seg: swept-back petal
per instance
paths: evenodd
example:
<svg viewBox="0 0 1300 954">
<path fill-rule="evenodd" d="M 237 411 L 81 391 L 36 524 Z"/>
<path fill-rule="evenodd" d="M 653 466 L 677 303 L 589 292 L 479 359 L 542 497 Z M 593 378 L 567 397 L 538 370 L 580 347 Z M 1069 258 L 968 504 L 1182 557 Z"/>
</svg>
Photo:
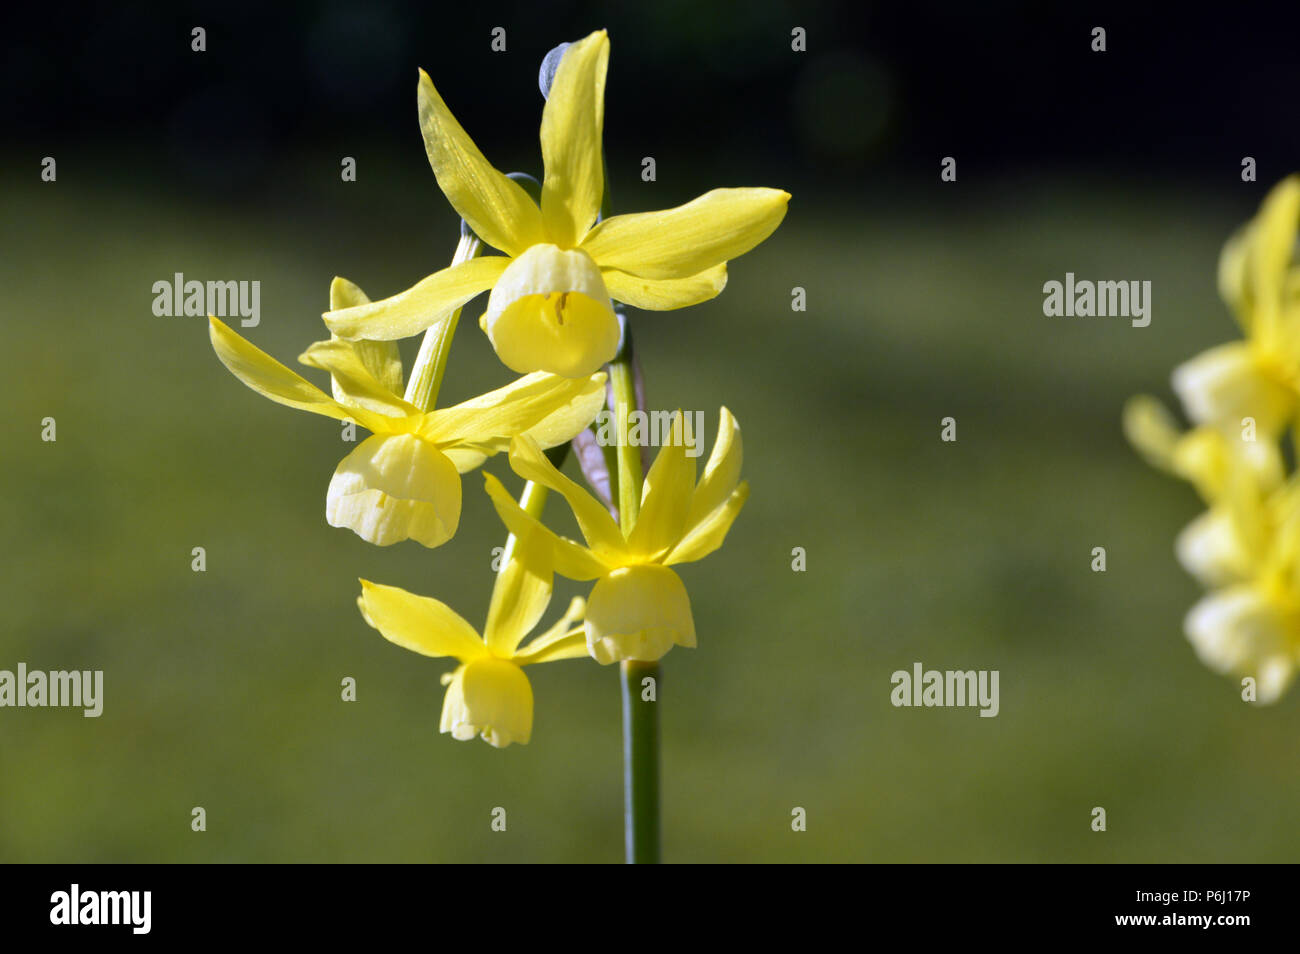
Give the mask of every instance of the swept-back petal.
<svg viewBox="0 0 1300 954">
<path fill-rule="evenodd" d="M 382 384 L 363 361 L 357 346 L 368 342 L 354 343 L 338 339 L 313 343 L 299 358 L 300 363 L 329 372 L 336 398 L 351 405 L 360 405 L 381 414 L 396 417 L 420 417 L 421 412 Z"/>
<path fill-rule="evenodd" d="M 542 214 L 547 239 L 564 248 L 574 247 L 596 220 L 603 194 L 602 135 L 604 112 L 604 93 L 610 43 L 605 31 L 598 31 L 567 47 L 554 78 L 543 113 L 540 136 L 545 171 L 541 197 Z"/>
<path fill-rule="evenodd" d="M 345 406 L 327 395 L 323 391 L 240 336 L 218 319 L 210 316 L 210 339 L 218 357 L 231 373 L 253 390 L 280 404 L 342 420 L 353 420 L 369 429 L 385 429 L 389 424 L 382 416 L 358 407 Z"/>
<path fill-rule="evenodd" d="M 585 631 L 582 625 L 561 633 L 552 639 L 538 639 L 529 644 L 528 649 L 515 657 L 514 661 L 521 666 L 579 658 L 590 657 Z"/>
<path fill-rule="evenodd" d="M 546 457 L 535 441 L 525 435 L 512 440 L 509 457 L 511 466 L 518 475 L 547 487 L 561 494 L 568 503 L 592 551 L 603 560 L 617 562 L 619 555 L 626 552 L 626 541 L 606 508 L 583 488 L 559 472 Z"/>
<path fill-rule="evenodd" d="M 1287 271 L 1294 256 L 1297 229 L 1300 224 L 1300 176 L 1292 175 L 1273 187 L 1264 201 L 1257 217 L 1251 242 L 1249 279 L 1253 282 L 1257 304 L 1263 304 L 1266 298 L 1276 302 L 1281 292 Z"/>
<path fill-rule="evenodd" d="M 609 294 L 613 299 L 643 310 L 664 311 L 692 306 L 712 299 L 722 292 L 727 282 L 727 268 L 725 262 L 690 277 L 675 279 L 652 279 L 639 277 L 614 269 L 607 269 L 602 272 Z"/>
<path fill-rule="evenodd" d="M 448 408 L 436 409 L 426 416 L 420 432 L 426 439 L 451 446 L 467 444 L 482 450 L 507 450 L 511 437 L 521 433 L 530 433 L 544 448 L 564 443 L 593 421 L 605 399 L 605 374 L 598 373 L 585 378 L 568 378 L 543 372 L 536 372 L 519 378 L 507 385 Z"/>
<path fill-rule="evenodd" d="M 415 335 L 442 321 L 449 320 L 452 312 L 480 293 L 491 288 L 509 264 L 509 259 L 496 255 L 477 257 L 438 271 L 397 295 L 378 301 L 323 313 L 322 317 L 330 331 L 342 339 L 395 340 Z"/>
<path fill-rule="evenodd" d="M 543 634 L 530 641 L 524 650 L 516 652 L 513 660 L 521 666 L 572 658 L 586 657 L 588 652 L 584 627 L 574 625 L 582 620 L 586 604 L 582 597 L 574 597 L 563 616 Z"/>
<path fill-rule="evenodd" d="M 555 572 L 569 579 L 583 581 L 597 578 L 608 572 L 610 568 L 588 548 L 568 538 L 559 536 L 522 509 L 497 478 L 490 474 L 484 474 L 486 489 L 500 518 L 507 529 L 518 537 L 534 532 L 540 533 L 552 546 Z"/>
<path fill-rule="evenodd" d="M 661 448 L 645 479 L 642 504 L 628 541 L 629 548 L 648 557 L 675 545 L 683 536 L 692 499 L 696 473 L 694 460 L 686 455 L 683 416 L 679 410 L 675 415 L 668 442 Z"/>
<path fill-rule="evenodd" d="M 543 238 L 541 211 L 523 188 L 491 165 L 451 113 L 426 72 L 420 69 L 418 96 L 420 125 L 427 155 L 440 187 L 453 207 L 484 242 L 512 256 Z"/>
<path fill-rule="evenodd" d="M 366 621 L 392 643 L 430 657 L 454 657 L 464 662 L 486 656 L 488 651 L 475 629 L 457 613 L 438 600 L 416 595 L 397 587 L 377 584 L 362 579 L 361 609 Z"/>
<path fill-rule="evenodd" d="M 539 622 L 551 599 L 554 560 L 551 542 L 534 530 L 519 537 L 509 560 L 498 575 L 493 591 L 484 633 L 485 642 L 494 655 L 511 657 L 522 640 Z"/>
<path fill-rule="evenodd" d="M 739 482 L 743 459 L 743 450 L 740 426 L 726 406 L 720 408 L 719 429 L 711 454 L 702 476 L 693 493 L 686 526 L 693 526 L 699 523 L 730 496 Z"/>
<path fill-rule="evenodd" d="M 1127 401 L 1122 412 L 1122 425 L 1126 438 L 1152 467 L 1172 472 L 1174 453 L 1180 438 L 1180 430 L 1172 415 L 1161 401 L 1148 395 L 1136 395 Z"/>
<path fill-rule="evenodd" d="M 662 562 L 669 565 L 700 560 L 721 546 L 731 526 L 747 499 L 749 491 L 748 482 L 741 482 L 723 505 L 713 510 L 703 521 L 690 527 L 684 538 L 667 556 Z"/>
<path fill-rule="evenodd" d="M 782 190 L 763 188 L 715 189 L 679 207 L 664 211 L 614 216 L 599 223 L 583 240 L 581 245 L 603 269 L 615 269 L 640 277 L 655 279 L 685 279 L 746 253 L 765 239 L 782 223 L 790 195 Z"/>
<path fill-rule="evenodd" d="M 399 395 L 403 393 L 404 383 L 402 363 L 396 342 L 390 341 L 370 341 L 360 340 L 352 345 L 362 363 L 375 379 L 389 392 Z M 332 281 L 330 289 L 330 311 L 336 311 L 370 303 L 370 299 L 360 287 L 344 278 L 336 276 Z M 336 399 L 342 399 L 336 385 L 334 391 Z"/>
</svg>

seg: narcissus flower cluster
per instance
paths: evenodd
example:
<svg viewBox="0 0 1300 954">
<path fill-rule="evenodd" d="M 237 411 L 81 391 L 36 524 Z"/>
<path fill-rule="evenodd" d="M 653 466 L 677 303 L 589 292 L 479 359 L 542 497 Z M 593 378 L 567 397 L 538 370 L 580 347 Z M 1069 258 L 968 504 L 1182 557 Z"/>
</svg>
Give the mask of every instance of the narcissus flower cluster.
<svg viewBox="0 0 1300 954">
<path fill-rule="evenodd" d="M 1186 616 L 1185 631 L 1200 659 L 1213 670 L 1247 680 L 1242 697 L 1263 703 L 1275 702 L 1288 688 L 1300 663 L 1300 473 L 1286 461 L 1295 459 L 1300 389 L 1300 264 L 1296 258 L 1297 227 L 1300 223 L 1300 176 L 1291 176 L 1272 189 L 1256 217 L 1226 243 L 1219 262 L 1219 288 L 1243 332 L 1243 339 L 1212 348 L 1175 369 L 1172 384 L 1193 427 L 1182 432 L 1170 413 L 1153 397 L 1134 397 L 1125 408 L 1124 425 L 1129 439 L 1151 464 L 1192 483 L 1208 508 L 1177 537 L 1176 552 L 1181 563 L 1210 591 Z"/>
<path fill-rule="evenodd" d="M 596 496 L 560 471 L 569 442 L 592 441 L 593 423 L 606 406 L 625 422 L 636 400 L 610 384 L 632 380 L 631 341 L 623 305 L 657 312 L 685 307 L 717 297 L 727 282 L 727 263 L 767 239 L 782 221 L 790 195 L 774 188 L 724 188 L 667 211 L 603 217 L 607 202 L 602 137 L 609 39 L 602 30 L 564 48 L 551 77 L 541 124 L 542 178 L 537 196 L 490 164 L 459 124 L 424 70 L 418 76 L 419 123 L 436 181 L 463 224 L 463 240 L 453 263 L 391 297 L 373 301 L 354 283 L 336 277 L 323 318 L 331 337 L 308 346 L 298 362 L 329 375 L 328 393 L 211 317 L 210 340 L 219 359 L 242 383 L 275 402 L 354 424 L 370 433 L 337 465 L 326 492 L 326 520 L 382 547 L 411 539 L 433 549 L 453 541 L 461 519 L 462 476 L 501 454 L 523 484 L 518 496 L 490 473 L 485 488 L 509 535 L 482 633 L 444 602 L 363 579 L 358 604 L 365 622 L 398 647 L 458 663 L 446 676 L 441 731 L 461 741 L 479 737 L 496 747 L 530 741 L 534 698 L 524 666 L 586 656 L 600 663 L 657 661 L 675 645 L 693 647 L 698 639 L 686 587 L 673 566 L 704 558 L 720 547 L 749 494 L 741 472 L 741 427 L 724 406 L 715 445 L 701 476 L 686 451 L 681 413 L 642 484 L 639 457 L 632 466 L 625 427 L 619 436 L 619 472 L 583 457 L 581 469 Z M 487 291 L 480 327 L 513 380 L 459 405 L 436 407 L 436 394 L 462 307 Z M 550 605 L 554 575 L 594 583 L 586 599 L 574 599 L 556 623 L 524 645 Z M 543 524 L 540 511 L 549 491 L 564 497 L 586 541 L 562 537 Z M 395 341 L 424 333 L 417 364 L 406 377 Z M 608 494 L 617 475 L 622 520 Z"/>
</svg>

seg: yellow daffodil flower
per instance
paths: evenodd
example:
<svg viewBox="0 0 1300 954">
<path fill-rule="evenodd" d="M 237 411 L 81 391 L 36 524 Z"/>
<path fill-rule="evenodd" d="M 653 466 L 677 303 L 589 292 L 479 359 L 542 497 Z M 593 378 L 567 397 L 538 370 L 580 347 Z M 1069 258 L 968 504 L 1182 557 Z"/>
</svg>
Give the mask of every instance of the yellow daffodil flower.
<svg viewBox="0 0 1300 954">
<path fill-rule="evenodd" d="M 401 371 L 395 350 L 334 340 L 313 344 L 299 361 L 330 373 L 334 398 L 245 340 L 215 317 L 210 317 L 210 339 L 219 359 L 242 383 L 278 403 L 357 424 L 373 432 L 337 466 L 327 493 L 326 518 L 332 526 L 350 528 L 365 540 L 383 547 L 409 538 L 433 548 L 449 540 L 457 530 L 461 507 L 461 475 L 480 465 L 489 456 L 507 448 L 513 435 L 528 433 L 544 447 L 565 443 L 594 419 L 605 400 L 604 374 L 576 380 L 543 373 L 530 374 L 506 386 L 452 407 L 423 412 L 399 396 Z"/>
<path fill-rule="evenodd" d="M 1266 440 L 1248 441 L 1206 425 L 1181 433 L 1169 412 L 1154 398 L 1143 396 L 1132 398 L 1125 407 L 1123 421 L 1127 438 L 1152 466 L 1191 482 L 1209 508 L 1179 535 L 1175 549 L 1181 564 L 1204 584 L 1211 587 L 1250 578 L 1259 570 L 1267 535 L 1264 525 L 1266 500 L 1283 484 L 1283 463 L 1276 444 Z"/>
<path fill-rule="evenodd" d="M 579 622 L 584 612 L 584 600 L 574 598 L 562 619 L 520 651 L 521 640 L 537 625 L 550 603 L 553 581 L 552 550 L 548 542 L 533 534 L 521 538 L 509 561 L 497 578 L 482 638 L 472 625 L 439 600 L 413 595 L 402 589 L 361 580 L 362 592 L 358 602 L 366 622 L 394 644 L 429 657 L 455 657 L 461 665 L 441 678 L 446 687 L 440 730 L 463 742 L 478 736 L 497 748 L 530 741 L 533 718 L 533 690 L 522 666 L 587 656 L 586 638 Z"/>
<path fill-rule="evenodd" d="M 1294 477 L 1286 486 L 1269 498 L 1259 536 L 1254 574 L 1210 592 L 1193 607 L 1185 621 L 1185 631 L 1202 662 L 1217 673 L 1252 677 L 1256 683 L 1256 701 L 1265 704 L 1277 701 L 1290 685 L 1300 664 L 1300 486 Z"/>
<path fill-rule="evenodd" d="M 1300 661 L 1300 485 L 1294 477 L 1284 484 L 1281 454 L 1272 441 L 1245 441 L 1208 425 L 1180 433 L 1168 412 L 1151 397 L 1132 398 L 1124 410 L 1124 426 L 1129 439 L 1152 465 L 1191 482 L 1209 506 L 1206 512 L 1189 524 L 1177 538 L 1176 551 L 1181 564 L 1211 591 L 1186 616 L 1184 631 L 1202 662 L 1216 672 L 1255 678 L 1258 702 L 1275 702 L 1288 686 Z"/>
<path fill-rule="evenodd" d="M 414 335 L 484 291 L 492 289 L 481 325 L 503 363 L 520 374 L 540 370 L 573 377 L 587 376 L 615 356 L 621 334 L 610 298 L 644 310 L 670 310 L 700 303 L 718 295 L 726 283 L 726 262 L 754 248 L 777 228 L 785 214 L 790 194 L 770 188 L 715 189 L 686 204 L 666 211 L 613 216 L 596 224 L 604 191 L 602 144 L 604 93 L 609 44 L 604 30 L 573 43 L 563 55 L 544 108 L 540 139 L 545 170 L 539 207 L 520 185 L 490 165 L 450 112 L 428 76 L 421 70 L 418 91 L 420 122 L 429 159 L 439 185 L 453 207 L 484 242 L 505 254 L 475 258 L 435 273 L 404 292 L 384 300 L 324 313 L 327 326 L 341 338 L 391 340 Z"/>
<path fill-rule="evenodd" d="M 675 417 L 672 440 L 661 449 L 645 481 L 639 515 L 626 537 L 599 500 L 558 472 L 531 437 L 522 435 L 511 442 L 509 461 L 516 474 L 561 494 L 572 509 L 588 546 L 556 535 L 523 510 L 492 475 L 485 474 L 488 492 L 504 524 L 518 536 L 536 531 L 554 547 L 556 573 L 575 580 L 597 580 L 588 600 L 585 629 L 589 653 L 602 665 L 621 660 L 655 661 L 676 645 L 695 647 L 696 637 L 687 590 L 671 565 L 702 559 L 722 545 L 724 538 L 748 496 L 748 484 L 739 480 L 743 450 L 739 426 L 726 407 L 721 409 L 719 434 L 698 486 L 694 460 L 685 454 L 680 413 Z"/>
<path fill-rule="evenodd" d="M 1300 211 L 1300 176 L 1292 176 L 1275 186 L 1264 201 L 1257 216 L 1224 246 L 1219 265 L 1219 288 L 1247 338 L 1217 346 L 1180 365 L 1173 373 L 1173 385 L 1192 423 L 1230 429 L 1241 428 L 1244 418 L 1253 418 L 1259 431 L 1268 436 L 1280 434 L 1294 418 L 1300 401 L 1300 271 L 1293 262 Z"/>
</svg>

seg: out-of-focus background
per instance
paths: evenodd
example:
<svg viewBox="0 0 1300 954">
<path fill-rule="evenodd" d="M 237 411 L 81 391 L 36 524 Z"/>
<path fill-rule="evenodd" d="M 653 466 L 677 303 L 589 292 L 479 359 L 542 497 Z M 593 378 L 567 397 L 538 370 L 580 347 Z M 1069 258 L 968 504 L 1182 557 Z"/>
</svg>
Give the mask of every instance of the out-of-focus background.
<svg viewBox="0 0 1300 954">
<path fill-rule="evenodd" d="M 794 195 L 787 221 L 768 243 L 734 263 L 722 298 L 685 312 L 633 315 L 652 408 L 704 409 L 711 443 L 722 403 L 742 422 L 751 498 L 723 551 L 686 568 L 700 645 L 665 658 L 662 696 L 665 858 L 680 861 L 1289 861 L 1300 847 L 1300 692 L 1260 709 L 1196 660 L 1180 626 L 1199 589 L 1174 563 L 1173 536 L 1199 509 L 1192 492 L 1142 465 L 1120 435 L 1120 407 L 1138 390 L 1166 396 L 1173 365 L 1236 332 L 1214 289 L 1218 247 L 1297 160 L 1297 128 L 1284 108 L 1294 74 L 1293 29 L 1260 18 L 1058 13 L 1033 3 L 960 8 L 769 3 L 523 4 L 414 12 L 393 4 L 212 5 L 8 24 L 4 32 L 5 137 L 0 149 L 0 374 L 6 411 L 0 418 L 0 669 L 103 669 L 105 711 L 0 708 L 0 861 L 619 861 L 622 850 L 618 689 L 615 671 L 582 660 L 530 670 L 537 702 L 533 743 L 500 751 L 437 734 L 445 665 L 395 648 L 362 623 L 355 606 L 358 575 L 440 598 L 481 623 L 503 534 L 473 473 L 459 533 L 448 546 L 375 548 L 323 521 L 325 486 L 346 445 L 336 423 L 269 403 L 235 381 L 212 356 L 203 319 L 154 317 L 152 283 L 173 278 L 261 281 L 261 325 L 240 331 L 287 363 L 319 337 L 330 277 L 341 273 L 378 298 L 401 290 L 450 259 L 458 225 L 424 159 L 415 108 L 416 65 L 426 68 L 462 123 L 498 167 L 539 173 L 537 65 L 551 45 L 608 26 L 612 41 L 605 136 L 615 210 L 666 208 L 715 186 L 778 185 Z M 930 669 L 999 669 L 1001 710 L 893 708 L 889 675 L 918 661 Z M 1153 321 L 1044 318 L 1042 284 L 1065 277 L 1152 282 Z M 450 402 L 509 380 L 478 328 L 479 301 L 466 309 L 443 393 Z M 940 182 L 942 157 L 957 158 L 957 182 Z M 1107 52 L 1090 51 L 1092 27 L 1107 28 Z M 1090 571 L 1093 547 L 1107 547 L 1108 571 Z M 508 832 L 489 829 L 494 807 L 508 809 Z M 191 52 L 191 27 L 205 27 L 207 52 Z M 1090 830 L 1093 807 L 1107 809 L 1108 832 Z M 562 530 L 573 523 L 555 500 L 547 517 Z M 1258 182 L 1241 181 L 1242 157 L 1257 160 Z M 958 441 L 939 441 L 946 416 L 957 419 Z M 57 442 L 41 441 L 42 418 L 57 419 Z M 793 807 L 807 809 L 807 832 L 791 831 Z M 191 832 L 192 807 L 206 809 L 207 831 Z M 57 159 L 57 181 L 40 180 L 43 157 Z M 206 548 L 207 572 L 190 570 L 194 546 Z M 791 51 L 792 28 L 807 30 L 807 52 Z M 339 179 L 344 156 L 356 158 L 356 182 Z M 340 700 L 343 678 L 357 680 L 357 702 Z M 807 312 L 791 311 L 793 287 L 806 289 Z M 519 487 L 502 458 L 485 468 Z M 642 181 L 642 158 L 655 158 L 657 181 Z M 792 571 L 792 548 L 806 549 L 806 572 Z"/>
</svg>

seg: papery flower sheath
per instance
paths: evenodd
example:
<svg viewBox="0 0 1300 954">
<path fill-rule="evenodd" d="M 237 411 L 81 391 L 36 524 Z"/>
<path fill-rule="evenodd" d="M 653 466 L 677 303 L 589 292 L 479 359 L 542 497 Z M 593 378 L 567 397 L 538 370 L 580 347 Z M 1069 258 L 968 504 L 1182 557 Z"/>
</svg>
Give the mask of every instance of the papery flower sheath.
<svg viewBox="0 0 1300 954">
<path fill-rule="evenodd" d="M 719 548 L 748 496 L 748 484 L 739 480 L 743 450 L 739 426 L 725 406 L 720 413 L 719 433 L 702 478 L 696 483 L 695 461 L 685 453 L 681 413 L 674 418 L 673 439 L 661 448 L 645 481 L 638 518 L 626 537 L 598 499 L 557 471 L 531 437 L 522 435 L 511 442 L 509 461 L 514 472 L 562 495 L 572 509 L 587 545 L 556 535 L 522 509 L 493 475 L 485 474 L 488 492 L 501 519 L 514 534 L 537 532 L 554 546 L 556 573 L 574 580 L 597 580 L 588 599 L 585 626 L 588 650 L 602 665 L 622 660 L 654 661 L 677 645 L 695 647 L 696 635 L 688 594 L 672 565 L 701 559 Z"/>
<path fill-rule="evenodd" d="M 529 374 L 508 385 L 452 407 L 425 412 L 399 397 L 401 370 L 394 350 L 337 340 L 314 343 L 299 359 L 302 363 L 330 372 L 333 398 L 214 319 L 210 318 L 210 338 L 218 357 L 234 375 L 252 389 L 278 403 L 345 421 L 351 421 L 372 432 L 337 467 L 327 492 L 326 517 L 331 526 L 350 528 L 365 540 L 381 546 L 411 539 L 433 548 L 452 538 L 459 523 L 462 494 L 460 475 L 477 467 L 489 456 L 508 448 L 511 437 L 526 432 L 546 447 L 566 442 L 591 422 L 604 402 L 604 374 L 572 379 L 544 373 Z"/>
<path fill-rule="evenodd" d="M 587 656 L 586 638 L 580 622 L 585 602 L 577 597 L 560 620 L 520 650 L 521 641 L 539 623 L 550 602 L 553 584 L 552 548 L 537 533 L 521 536 L 512 556 L 497 577 L 482 637 L 462 616 L 440 601 L 364 580 L 358 603 L 365 620 L 391 642 L 425 656 L 456 658 L 461 665 L 441 678 L 446 687 L 440 730 L 463 742 L 479 736 L 495 747 L 529 743 L 533 720 L 533 693 L 523 666 Z"/>
<path fill-rule="evenodd" d="M 726 283 L 726 262 L 752 249 L 775 230 L 785 215 L 789 194 L 769 187 L 715 189 L 682 206 L 664 211 L 613 216 L 597 223 L 605 186 L 601 143 L 609 43 L 603 30 L 568 46 L 560 62 L 543 113 L 540 138 L 545 171 L 539 206 L 520 185 L 491 166 L 450 112 L 429 77 L 421 70 L 418 91 L 420 121 L 429 160 L 446 199 L 483 241 L 505 254 L 475 258 L 439 271 L 392 298 L 324 313 L 327 326 L 341 338 L 391 340 L 414 335 L 482 292 L 492 290 L 481 324 L 501 360 L 515 372 L 547 371 L 568 376 L 586 376 L 614 357 L 621 333 L 610 298 L 646 310 L 671 310 L 707 301 L 720 293 Z"/>
</svg>

